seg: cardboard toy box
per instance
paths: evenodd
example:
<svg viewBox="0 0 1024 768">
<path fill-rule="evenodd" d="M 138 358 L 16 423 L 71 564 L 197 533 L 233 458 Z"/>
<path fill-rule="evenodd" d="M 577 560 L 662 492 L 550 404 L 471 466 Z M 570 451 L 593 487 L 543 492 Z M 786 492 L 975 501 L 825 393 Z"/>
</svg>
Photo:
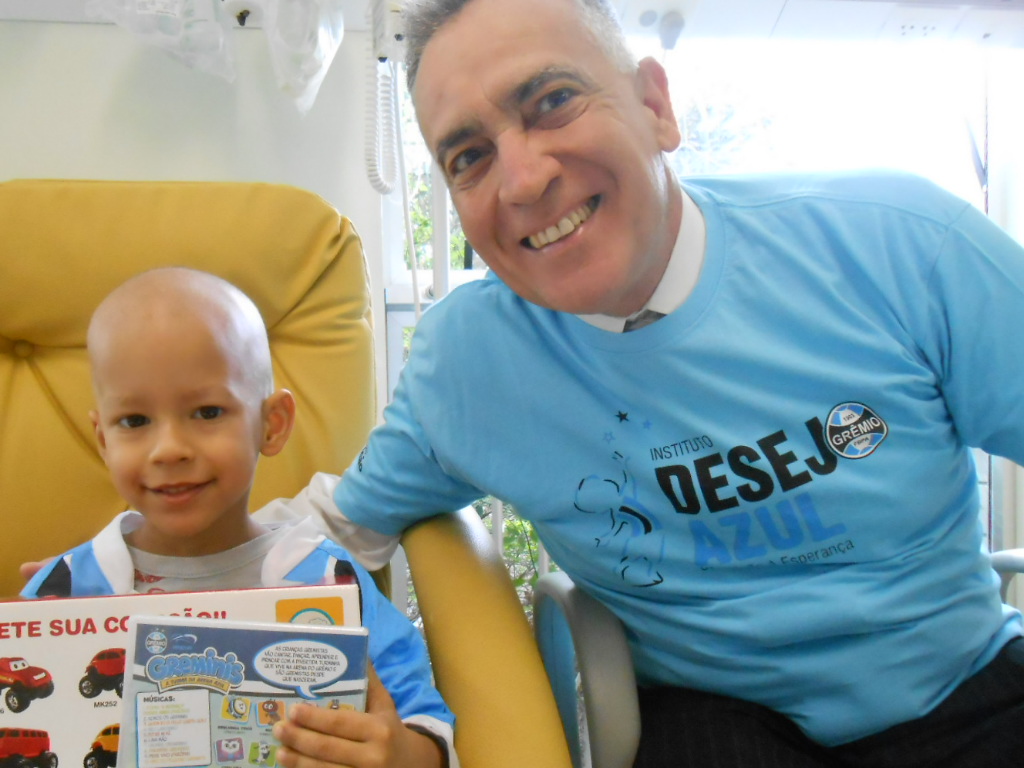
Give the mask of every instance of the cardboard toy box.
<svg viewBox="0 0 1024 768">
<path fill-rule="evenodd" d="M 82 765 L 86 768 L 108 768 L 116 764 L 129 617 L 137 614 L 245 621 L 360 626 L 359 588 L 354 583 L 297 587 L 57 599 L 17 600 L 0 603 L 0 762 L 19 755 L 30 761 L 25 768 L 66 768 Z"/>
</svg>

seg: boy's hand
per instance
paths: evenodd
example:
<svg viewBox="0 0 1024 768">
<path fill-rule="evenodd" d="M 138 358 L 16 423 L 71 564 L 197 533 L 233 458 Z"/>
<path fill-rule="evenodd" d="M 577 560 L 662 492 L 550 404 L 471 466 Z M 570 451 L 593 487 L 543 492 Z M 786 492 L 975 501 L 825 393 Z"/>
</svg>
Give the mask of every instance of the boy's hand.
<svg viewBox="0 0 1024 768">
<path fill-rule="evenodd" d="M 371 664 L 368 669 L 367 711 L 333 710 L 313 705 L 298 704 L 291 707 L 285 718 L 274 725 L 273 736 L 282 743 L 277 755 L 277 762 L 285 768 L 322 768 L 325 764 L 361 768 L 440 768 L 443 764 L 441 749 L 432 739 L 405 726 L 395 708 L 392 698 L 381 682 Z"/>
</svg>

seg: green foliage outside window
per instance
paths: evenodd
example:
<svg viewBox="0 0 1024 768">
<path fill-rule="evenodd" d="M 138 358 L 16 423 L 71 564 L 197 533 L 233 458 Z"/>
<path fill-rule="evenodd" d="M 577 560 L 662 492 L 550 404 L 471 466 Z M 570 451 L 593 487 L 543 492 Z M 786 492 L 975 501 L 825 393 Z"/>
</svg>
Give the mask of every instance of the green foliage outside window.
<svg viewBox="0 0 1024 768">
<path fill-rule="evenodd" d="M 414 238 L 419 269 L 428 270 L 433 268 L 433 250 L 431 241 L 434 233 L 431 211 L 430 167 L 426 166 L 408 172 Z M 452 269 L 464 269 L 466 240 L 456 213 L 451 209 L 449 220 L 450 243 L 449 263 Z M 405 266 L 409 269 L 413 268 L 410 253 L 407 246 L 404 254 Z"/>
<path fill-rule="evenodd" d="M 511 506 L 505 504 L 502 523 L 503 529 L 503 557 L 519 599 L 528 618 L 532 620 L 532 605 L 533 589 L 539 575 L 540 545 L 532 524 L 520 518 Z M 473 506 L 489 530 L 493 530 L 493 499 L 487 498 L 473 503 Z M 418 627 L 422 628 L 422 621 L 411 580 L 408 586 L 407 615 Z"/>
<path fill-rule="evenodd" d="M 540 544 L 532 524 L 518 516 L 510 505 L 505 504 L 502 518 L 503 536 L 503 556 L 511 578 L 521 602 L 528 616 L 532 616 L 532 602 L 533 588 L 539 575 Z M 475 503 L 474 507 L 489 529 L 493 531 L 493 500 L 485 499 Z"/>
</svg>

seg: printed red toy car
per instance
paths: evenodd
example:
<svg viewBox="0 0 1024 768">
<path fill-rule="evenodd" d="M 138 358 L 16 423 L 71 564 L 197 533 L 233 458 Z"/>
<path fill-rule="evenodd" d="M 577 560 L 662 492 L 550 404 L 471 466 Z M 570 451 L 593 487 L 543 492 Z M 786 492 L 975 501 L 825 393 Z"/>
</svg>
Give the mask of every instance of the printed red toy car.
<svg viewBox="0 0 1024 768">
<path fill-rule="evenodd" d="M 48 732 L 34 729 L 12 728 L 0 728 L 0 765 L 22 766 L 34 768 L 58 768 L 58 757 L 50 749 L 50 738 Z"/>
<path fill-rule="evenodd" d="M 3 698 L 10 712 L 20 712 L 29 706 L 32 700 L 49 696 L 54 690 L 52 678 L 49 672 L 43 668 L 32 666 L 22 657 L 2 657 L 0 661 L 0 689 L 7 688 Z"/>
<path fill-rule="evenodd" d="M 122 695 L 125 664 L 125 648 L 110 648 L 99 652 L 95 655 L 87 667 L 85 675 L 81 679 L 78 687 L 82 696 L 90 699 L 96 697 L 103 690 L 115 690 L 118 697 Z"/>
</svg>

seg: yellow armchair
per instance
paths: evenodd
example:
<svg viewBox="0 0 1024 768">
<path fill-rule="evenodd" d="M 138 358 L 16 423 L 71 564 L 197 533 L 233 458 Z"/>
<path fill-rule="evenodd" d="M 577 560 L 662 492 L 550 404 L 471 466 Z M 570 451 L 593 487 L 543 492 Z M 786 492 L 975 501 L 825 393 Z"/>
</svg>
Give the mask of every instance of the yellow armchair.
<svg viewBox="0 0 1024 768">
<path fill-rule="evenodd" d="M 376 416 L 372 335 L 367 275 L 361 243 L 350 222 L 316 195 L 288 186 L 253 183 L 15 180 L 0 183 L 0 520 L 4 534 L 0 548 L 0 596 L 20 591 L 19 563 L 56 554 L 95 535 L 125 505 L 113 489 L 96 449 L 88 413 L 93 400 L 84 345 L 88 317 L 104 295 L 128 276 L 155 266 L 180 265 L 210 270 L 236 284 L 256 301 L 267 322 L 277 383 L 296 394 L 298 421 L 286 452 L 260 463 L 252 499 L 255 508 L 276 497 L 295 495 L 316 471 L 340 473 L 360 450 Z M 437 683 L 458 717 L 456 741 L 463 768 L 566 768 L 570 764 L 555 705 L 537 649 L 510 582 L 478 518 L 471 511 L 438 517 L 414 529 L 404 541 L 421 603 Z"/>
<path fill-rule="evenodd" d="M 469 508 L 422 522 L 405 533 L 403 541 L 419 603 L 437 684 L 456 716 L 456 746 L 463 768 L 573 768 L 566 737 L 541 656 L 504 564 L 476 511 Z"/>
</svg>

